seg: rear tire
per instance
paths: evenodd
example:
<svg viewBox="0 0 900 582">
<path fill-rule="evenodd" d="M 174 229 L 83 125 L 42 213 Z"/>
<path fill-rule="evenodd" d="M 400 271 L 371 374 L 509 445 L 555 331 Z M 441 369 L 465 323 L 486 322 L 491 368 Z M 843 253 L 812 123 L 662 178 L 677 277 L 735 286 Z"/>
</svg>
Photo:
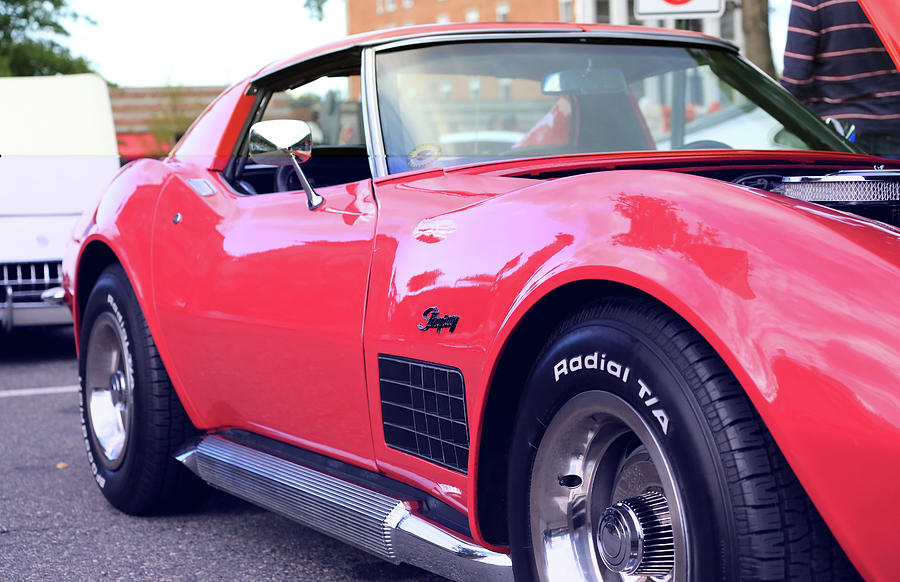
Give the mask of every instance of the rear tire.
<svg viewBox="0 0 900 582">
<path fill-rule="evenodd" d="M 101 274 L 87 301 L 81 327 L 79 369 L 81 381 L 81 410 L 82 432 L 92 473 L 103 494 L 112 505 L 128 514 L 147 515 L 183 511 L 194 507 L 204 497 L 206 486 L 173 457 L 178 448 L 198 432 L 187 416 L 169 380 L 126 274 L 120 265 L 112 265 Z"/>
<path fill-rule="evenodd" d="M 517 581 L 638 580 L 749 580 L 758 581 L 807 580 L 820 582 L 859 579 L 801 487 L 740 385 L 711 347 L 681 318 L 652 300 L 620 298 L 589 307 L 560 326 L 537 358 L 527 381 L 514 432 L 507 493 L 511 551 Z"/>
</svg>

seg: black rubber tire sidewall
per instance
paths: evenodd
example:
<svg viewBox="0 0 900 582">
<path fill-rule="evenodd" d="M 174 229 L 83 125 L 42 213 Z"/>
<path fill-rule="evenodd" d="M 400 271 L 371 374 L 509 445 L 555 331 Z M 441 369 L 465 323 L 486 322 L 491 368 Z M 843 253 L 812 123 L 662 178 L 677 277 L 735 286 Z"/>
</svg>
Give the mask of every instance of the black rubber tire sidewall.
<svg viewBox="0 0 900 582">
<path fill-rule="evenodd" d="M 688 580 L 734 580 L 734 548 L 727 547 L 734 538 L 725 491 L 725 482 L 714 442 L 693 389 L 699 381 L 683 354 L 665 347 L 665 343 L 651 338 L 652 328 L 648 331 L 639 318 L 626 318 L 599 319 L 574 325 L 549 343 L 536 362 L 528 379 L 519 410 L 511 448 L 508 495 L 510 544 L 517 581 L 537 580 L 533 565 L 529 513 L 529 494 L 532 465 L 543 434 L 556 412 L 572 397 L 589 390 L 605 391 L 620 397 L 637 411 L 658 439 L 670 463 L 681 497 L 684 520 L 690 536 L 689 561 L 691 569 Z M 599 360 L 596 369 L 585 368 L 585 355 L 596 354 Z M 620 378 L 610 372 L 609 362 L 619 364 Z M 642 393 L 640 381 L 651 391 Z M 577 369 L 580 355 L 581 369 Z"/>
<path fill-rule="evenodd" d="M 80 331 L 80 345 L 79 372 L 81 380 L 81 410 L 82 432 L 92 473 L 107 500 L 114 506 L 127 513 L 139 512 L 136 504 L 137 492 L 143 484 L 149 443 L 146 424 L 152 409 L 151 394 L 144 387 L 150 386 L 152 379 L 146 356 L 149 350 L 145 334 L 139 332 L 144 327 L 140 308 L 124 272 L 119 266 L 112 266 L 103 273 L 88 298 Z M 134 387 L 132 421 L 122 463 L 113 471 L 102 462 L 103 455 L 92 438 L 87 406 L 86 367 L 88 340 L 95 321 L 104 312 L 111 313 L 120 323 L 130 357 Z"/>
</svg>

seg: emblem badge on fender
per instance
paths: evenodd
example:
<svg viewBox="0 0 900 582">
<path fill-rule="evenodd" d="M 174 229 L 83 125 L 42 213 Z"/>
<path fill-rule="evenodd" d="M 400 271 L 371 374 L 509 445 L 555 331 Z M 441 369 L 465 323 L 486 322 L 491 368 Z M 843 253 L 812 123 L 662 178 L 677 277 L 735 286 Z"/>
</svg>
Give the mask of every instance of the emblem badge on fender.
<svg viewBox="0 0 900 582">
<path fill-rule="evenodd" d="M 454 333 L 459 320 L 459 316 L 453 315 L 440 315 L 439 307 L 433 306 L 425 310 L 422 317 L 425 319 L 425 323 L 416 325 L 418 329 L 424 331 L 430 329 L 436 329 L 439 334 L 443 328 L 448 328 L 450 333 Z"/>
</svg>

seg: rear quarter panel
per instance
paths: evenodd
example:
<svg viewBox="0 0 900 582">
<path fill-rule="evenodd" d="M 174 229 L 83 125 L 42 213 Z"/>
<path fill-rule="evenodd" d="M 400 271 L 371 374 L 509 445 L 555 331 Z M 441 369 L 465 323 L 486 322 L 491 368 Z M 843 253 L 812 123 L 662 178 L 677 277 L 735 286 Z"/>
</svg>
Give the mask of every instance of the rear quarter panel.
<svg viewBox="0 0 900 582">
<path fill-rule="evenodd" d="M 154 236 L 159 220 L 172 217 L 158 217 L 157 209 L 161 190 L 175 181 L 178 188 L 190 188 L 186 181 L 192 178 L 202 178 L 217 184 L 215 175 L 197 166 L 148 160 L 140 160 L 125 167 L 111 184 L 93 213 L 83 218 L 76 230 L 77 241 L 69 247 L 64 263 L 64 286 L 73 306 L 76 338 L 81 336 L 81 307 L 87 300 L 92 285 L 81 282 L 81 277 L 91 270 L 90 261 L 85 258 L 98 244 L 108 248 L 125 270 L 157 347 L 183 404 L 196 425 L 203 426 L 208 420 L 200 415 L 189 392 L 178 379 L 176 370 L 169 365 L 171 359 L 166 338 L 160 331 L 157 314 L 153 300 L 152 268 L 154 252 Z"/>
<path fill-rule="evenodd" d="M 421 486 L 460 508 L 469 508 L 473 529 L 478 447 L 493 367 L 518 321 L 542 296 L 570 282 L 588 279 L 615 281 L 651 294 L 685 318 L 712 344 L 741 382 L 814 502 L 863 575 L 882 579 L 896 539 L 892 525 L 900 514 L 892 505 L 877 515 L 860 515 L 859 499 L 878 499 L 900 474 L 900 390 L 896 387 L 900 358 L 895 288 L 900 274 L 900 236 L 895 229 L 779 196 L 684 174 L 636 170 L 588 174 L 531 185 L 501 196 L 476 195 L 484 184 L 467 183 L 468 177 L 449 174 L 424 188 L 394 182 L 382 183 L 376 193 L 381 213 L 372 272 L 365 338 L 376 453 L 383 471 Z M 471 443 L 468 477 L 443 469 L 383 446 L 377 375 L 377 353 L 388 353 L 459 367 L 465 376 Z M 461 317 L 455 334 L 419 331 L 423 311 L 430 306 Z"/>
<path fill-rule="evenodd" d="M 145 308 L 150 307 L 144 303 L 151 297 L 149 276 L 152 252 L 152 227 L 159 190 L 172 171 L 164 164 L 151 160 L 141 160 L 128 165 L 114 179 L 94 209 L 85 213 L 75 228 L 64 267 L 66 287 L 73 298 L 73 313 L 77 330 L 81 322 L 80 308 L 91 288 L 79 288 L 80 276 L 85 263 L 83 259 L 86 250 L 94 245 L 103 245 L 111 249 L 128 274 L 138 299 Z M 152 318 L 152 312 L 144 314 Z"/>
</svg>

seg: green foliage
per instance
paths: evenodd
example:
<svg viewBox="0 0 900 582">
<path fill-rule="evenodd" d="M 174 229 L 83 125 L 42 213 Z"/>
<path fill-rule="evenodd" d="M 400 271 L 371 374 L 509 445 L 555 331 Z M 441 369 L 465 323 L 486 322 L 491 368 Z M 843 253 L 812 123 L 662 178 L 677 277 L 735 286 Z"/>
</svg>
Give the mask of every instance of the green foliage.
<svg viewBox="0 0 900 582">
<path fill-rule="evenodd" d="M 68 36 L 68 32 L 61 22 L 85 18 L 68 8 L 68 0 L 0 0 L 0 76 L 23 76 L 82 73 L 91 71 L 90 63 L 83 58 L 74 56 L 53 38 Z"/>
<path fill-rule="evenodd" d="M 165 87 L 165 97 L 161 101 L 157 109 L 154 119 L 150 121 L 148 129 L 155 138 L 158 144 L 164 145 L 166 150 L 174 145 L 187 130 L 196 116 L 196 111 L 192 111 L 186 101 L 185 87 L 177 86 Z M 157 152 L 157 157 L 163 157 L 166 152 Z"/>
<path fill-rule="evenodd" d="M 310 16 L 316 20 L 321 21 L 324 19 L 324 6 L 327 0 L 304 0 L 304 6 L 309 12 Z"/>
<path fill-rule="evenodd" d="M 296 106 L 303 107 L 311 106 L 321 101 L 320 95 L 313 93 L 305 93 L 295 97 L 291 96 L 291 102 L 292 106 Z"/>
</svg>

